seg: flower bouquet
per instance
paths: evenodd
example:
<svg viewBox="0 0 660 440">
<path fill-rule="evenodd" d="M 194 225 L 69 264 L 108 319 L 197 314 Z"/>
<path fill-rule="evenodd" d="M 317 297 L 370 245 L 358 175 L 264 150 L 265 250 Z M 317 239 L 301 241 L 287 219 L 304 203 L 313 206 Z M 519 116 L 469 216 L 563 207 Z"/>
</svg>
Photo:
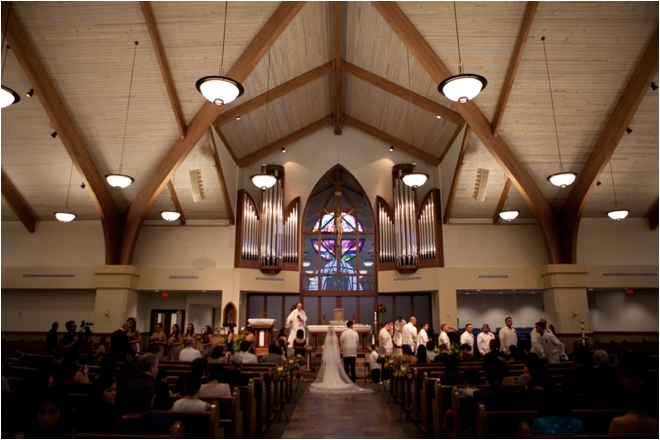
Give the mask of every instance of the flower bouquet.
<svg viewBox="0 0 660 440">
<path fill-rule="evenodd" d="M 273 371 L 273 375 L 272 376 L 274 381 L 285 381 L 289 379 L 291 372 L 291 370 L 285 366 L 284 367 L 280 367 Z"/>
<path fill-rule="evenodd" d="M 411 369 L 409 368 L 400 368 L 396 370 L 395 370 L 393 374 L 395 377 L 399 378 L 412 379 L 413 374 Z"/>
<path fill-rule="evenodd" d="M 306 365 L 306 361 L 305 357 L 300 355 L 296 355 L 290 362 L 294 367 L 294 369 L 297 369 L 304 365 Z"/>
<path fill-rule="evenodd" d="M 236 334 L 234 340 L 234 345 L 233 349 L 234 353 L 240 353 L 241 351 L 240 345 L 245 339 L 246 341 L 247 335 L 245 334 Z"/>
<path fill-rule="evenodd" d="M 377 304 L 379 305 L 375 306 L 375 310 L 374 311 L 378 313 L 383 313 L 387 311 L 386 306 L 383 304 Z"/>
<path fill-rule="evenodd" d="M 381 364 L 384 367 L 390 359 L 391 358 L 387 355 L 379 355 L 377 359 L 377 363 Z"/>
</svg>

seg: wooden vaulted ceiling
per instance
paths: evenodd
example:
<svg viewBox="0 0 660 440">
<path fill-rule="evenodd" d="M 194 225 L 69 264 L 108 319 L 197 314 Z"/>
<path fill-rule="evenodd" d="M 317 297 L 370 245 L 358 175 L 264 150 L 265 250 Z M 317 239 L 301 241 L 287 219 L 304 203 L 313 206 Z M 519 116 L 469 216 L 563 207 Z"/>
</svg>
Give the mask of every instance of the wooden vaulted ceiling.
<svg viewBox="0 0 660 440">
<path fill-rule="evenodd" d="M 224 108 L 207 104 L 194 87 L 197 78 L 219 73 L 224 18 L 224 2 L 2 2 L 2 27 L 10 46 L 1 82 L 22 94 L 21 102 L 2 111 L 2 220 L 22 220 L 29 227 L 35 220 L 51 220 L 67 199 L 72 160 L 74 167 L 68 207 L 82 219 L 103 219 L 107 242 L 120 243 L 108 251 L 108 261 L 129 262 L 143 220 L 159 219 L 159 211 L 172 209 L 176 199 L 188 220 L 233 219 L 222 177 L 222 167 L 208 127 L 217 132 L 238 166 L 244 167 L 319 129 L 333 124 L 337 136 L 346 125 L 375 137 L 435 167 L 448 157 L 461 159 L 444 168 L 456 171 L 445 216 L 445 222 L 490 221 L 503 204 L 521 211 L 522 219 L 536 219 L 546 240 L 572 242 L 580 217 L 601 217 L 614 206 L 610 157 L 619 205 L 631 210 L 631 217 L 657 217 L 658 181 L 658 93 L 649 86 L 658 80 L 658 10 L 656 2 L 456 2 L 462 60 L 466 71 L 485 75 L 489 85 L 473 102 L 457 106 L 438 93 L 436 84 L 448 75 L 459 73 L 453 2 L 311 2 L 307 3 L 229 2 L 224 60 L 225 73 L 243 82 L 246 94 Z M 560 170 L 543 44 L 545 39 L 563 167 L 580 174 L 575 186 L 563 189 L 552 186 L 545 177 Z M 131 187 L 119 191 L 104 184 L 102 176 L 119 170 L 126 126 L 123 172 L 137 179 Z M 187 171 L 201 168 L 206 196 L 204 202 L 193 203 Z M 491 170 L 485 201 L 478 202 L 471 198 L 478 167 Z M 546 243 L 551 261 L 570 260 L 570 251 Z M 135 40 L 139 42 L 128 119 L 127 102 Z M 461 154 L 446 156 L 452 144 Z M 24 95 L 32 87 L 36 92 L 32 99 Z"/>
</svg>

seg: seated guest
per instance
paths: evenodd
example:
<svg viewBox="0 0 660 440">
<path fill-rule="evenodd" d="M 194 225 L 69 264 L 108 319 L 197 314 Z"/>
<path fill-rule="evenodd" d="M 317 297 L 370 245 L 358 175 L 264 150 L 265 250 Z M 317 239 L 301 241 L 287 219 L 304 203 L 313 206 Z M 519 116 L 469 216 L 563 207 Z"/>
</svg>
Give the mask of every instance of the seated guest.
<svg viewBox="0 0 660 440">
<path fill-rule="evenodd" d="M 130 385 L 137 377 L 137 369 L 134 363 L 128 362 L 121 366 L 117 374 L 117 392 L 116 403 L 120 409 L 124 410 L 126 406 L 125 404 Z"/>
<path fill-rule="evenodd" d="M 476 357 L 472 354 L 472 347 L 468 344 L 462 344 L 460 347 L 460 354 L 461 360 L 465 361 L 466 362 L 472 362 L 476 361 Z"/>
<path fill-rule="evenodd" d="M 499 358 L 506 358 L 506 355 L 499 350 L 499 344 L 497 339 L 491 339 L 489 343 L 489 351 L 484 357 L 484 362 L 488 361 L 489 360 L 495 360 Z"/>
<path fill-rule="evenodd" d="M 32 401 L 27 416 L 26 424 L 20 432 L 15 438 L 41 439 L 52 438 L 75 438 L 71 425 L 70 409 L 68 399 L 68 394 L 60 388 L 54 387 L 43 390 L 35 396 L 31 397 Z M 8 423 L 4 419 L 3 422 Z"/>
<path fill-rule="evenodd" d="M 210 364 L 215 363 L 227 363 L 227 358 L 224 352 L 225 348 L 226 347 L 221 345 L 217 345 L 213 350 L 208 360 L 209 365 Z"/>
<path fill-rule="evenodd" d="M 417 363 L 421 364 L 425 364 L 429 362 L 427 356 L 427 351 L 425 346 L 420 346 L 419 348 L 418 346 L 417 357 Z"/>
<path fill-rule="evenodd" d="M 200 377 L 194 374 L 188 374 L 185 380 L 185 396 L 175 401 L 172 407 L 172 411 L 208 411 L 211 406 L 209 403 L 199 399 L 199 392 L 202 384 Z"/>
<path fill-rule="evenodd" d="M 458 364 L 458 358 L 455 356 L 447 356 L 444 360 L 444 364 L 446 368 L 446 372 L 440 373 L 439 377 L 441 385 L 453 385 L 462 386 L 464 383 L 463 373 L 457 370 Z"/>
<path fill-rule="evenodd" d="M 90 383 L 88 375 L 88 370 L 89 366 L 87 365 L 79 366 L 79 358 L 77 353 L 71 353 L 66 355 L 62 364 L 63 378 L 59 380 L 71 381 L 79 383 Z"/>
<path fill-rule="evenodd" d="M 98 375 L 115 376 L 116 368 L 117 368 L 115 359 L 109 356 L 104 356 L 99 363 Z"/>
<path fill-rule="evenodd" d="M 480 375 L 478 370 L 471 368 L 467 368 L 463 373 L 463 378 L 465 387 L 459 388 L 459 394 L 463 396 L 473 396 L 474 392 L 478 390 L 476 386 L 480 379 Z"/>
<path fill-rule="evenodd" d="M 546 436 L 550 435 L 555 436 L 559 436 L 578 435 L 584 432 L 583 422 L 575 418 L 571 417 L 571 409 L 569 397 L 559 390 L 556 386 L 550 385 L 546 385 L 542 393 L 536 394 L 533 399 L 527 401 L 529 407 L 538 409 L 539 413 L 539 417 L 534 418 L 531 425 L 531 430 L 533 435 Z M 533 372 L 539 367 L 532 366 L 530 371 L 538 376 L 538 373 Z M 546 367 L 538 361 L 535 361 L 542 368 Z M 533 378 L 530 382 L 534 383 L 537 378 Z"/>
<path fill-rule="evenodd" d="M 185 347 L 179 354 L 179 361 L 190 362 L 194 360 L 202 357 L 201 352 L 194 348 L 196 340 L 192 337 L 187 338 L 185 343 Z"/>
<path fill-rule="evenodd" d="M 243 358 L 243 363 L 257 363 L 258 361 L 257 356 L 249 352 L 250 347 L 250 343 L 246 340 L 245 340 L 240 343 L 241 352 L 235 355 L 234 356 L 234 357 L 238 356 Z"/>
<path fill-rule="evenodd" d="M 76 411 L 76 432 L 97 432 L 102 433 L 109 432 L 113 422 L 120 414 L 119 408 L 116 404 L 117 388 L 117 382 L 114 377 L 105 375 L 98 375 L 94 382 L 84 405 Z"/>
<path fill-rule="evenodd" d="M 262 363 L 274 363 L 281 366 L 283 364 L 282 355 L 282 351 L 280 347 L 272 343 L 268 348 L 268 354 L 264 355 L 261 360 Z"/>
<path fill-rule="evenodd" d="M 444 359 L 449 356 L 451 356 L 451 353 L 448 348 L 445 344 L 440 344 L 439 347 L 439 354 L 435 356 L 434 362 L 437 363 L 444 363 Z"/>
<path fill-rule="evenodd" d="M 191 374 L 197 375 L 199 377 L 206 380 L 206 375 L 208 367 L 208 361 L 204 358 L 200 358 L 195 360 L 191 364 Z"/>
<path fill-rule="evenodd" d="M 593 358 L 588 347 L 579 347 L 574 350 L 572 355 L 573 359 L 573 369 L 567 372 L 562 383 L 564 391 L 570 394 L 585 394 L 602 392 L 605 384 L 599 384 L 593 370 L 592 365 Z"/>
<path fill-rule="evenodd" d="M 434 353 L 435 343 L 432 341 L 428 341 L 426 344 L 426 354 L 428 362 L 434 362 L 436 355 L 435 351 Z"/>
<path fill-rule="evenodd" d="M 226 382 L 223 365 L 211 364 L 208 370 L 208 382 L 202 385 L 199 393 L 199 397 L 212 397 L 231 396 L 231 391 L 229 386 Z"/>
<path fill-rule="evenodd" d="M 155 401 L 153 405 L 154 409 L 161 410 L 166 410 L 170 408 L 170 397 L 168 385 L 166 383 L 157 380 L 159 367 L 159 361 L 155 354 L 151 353 L 146 353 L 139 357 L 136 365 L 138 373 L 136 381 L 142 379 L 149 381 L 152 385 L 155 392 Z"/>
<path fill-rule="evenodd" d="M 121 434 L 166 435 L 170 433 L 170 423 L 167 417 L 159 412 L 151 412 L 153 402 L 155 397 L 153 384 L 149 379 L 142 378 L 134 381 L 129 388 L 126 401 L 127 405 L 127 414 L 117 418 L 114 422 L 111 428 L 111 432 Z"/>
<path fill-rule="evenodd" d="M 474 392 L 473 396 L 478 401 L 482 401 L 487 409 L 508 410 L 520 409 L 524 407 L 522 395 L 511 387 L 505 387 L 502 383 L 504 376 L 504 367 L 502 363 L 499 359 L 495 358 L 484 362 L 484 372 L 489 386 Z"/>
<path fill-rule="evenodd" d="M 518 361 L 525 360 L 526 356 L 524 351 L 517 346 L 513 345 L 509 347 L 509 361 Z"/>
<path fill-rule="evenodd" d="M 247 386 L 249 381 L 250 377 L 240 372 L 243 364 L 243 357 L 235 355 L 231 357 L 230 362 L 231 369 L 230 370 L 226 377 L 227 383 L 230 387 L 239 386 Z"/>
<path fill-rule="evenodd" d="M 533 407 L 537 403 L 546 400 L 547 391 L 550 385 L 550 377 L 544 364 L 537 358 L 529 358 L 525 364 L 523 372 L 523 378 L 525 386 L 523 394 L 528 401 L 529 405 Z"/>
<path fill-rule="evenodd" d="M 407 344 L 402 346 L 402 353 L 404 353 L 397 358 L 401 364 L 405 363 L 412 364 L 416 364 L 418 360 L 413 354 L 411 348 Z"/>
<path fill-rule="evenodd" d="M 616 371 L 610 367 L 609 362 L 609 356 L 605 350 L 596 350 L 594 353 L 594 361 L 595 363 L 594 372 L 596 376 L 599 383 L 604 384 L 610 383 L 618 380 L 618 376 Z"/>
<path fill-rule="evenodd" d="M 620 385 L 618 395 L 620 403 L 627 412 L 624 416 L 615 417 L 611 422 L 609 429 L 609 436 L 613 438 L 659 438 L 659 422 L 645 412 L 652 407 L 651 402 L 652 397 L 648 389 L 642 381 L 638 379 L 623 379 Z"/>
</svg>

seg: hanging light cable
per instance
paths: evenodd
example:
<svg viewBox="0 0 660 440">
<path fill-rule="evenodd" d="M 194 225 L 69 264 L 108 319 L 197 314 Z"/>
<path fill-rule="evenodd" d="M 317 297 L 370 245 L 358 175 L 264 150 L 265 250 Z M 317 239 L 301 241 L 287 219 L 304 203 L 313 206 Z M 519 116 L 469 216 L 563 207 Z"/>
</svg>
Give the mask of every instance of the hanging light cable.
<svg viewBox="0 0 660 440">
<path fill-rule="evenodd" d="M 460 48 L 460 44 L 457 20 L 456 5 L 455 0 L 453 4 L 454 9 L 455 23 L 459 61 L 459 74 L 447 78 L 440 83 L 437 90 L 452 101 L 463 104 L 475 98 L 487 85 L 487 81 L 485 77 L 475 74 L 464 74 Z"/>
<path fill-rule="evenodd" d="M 267 165 L 263 163 L 261 174 L 257 174 L 250 177 L 254 185 L 263 190 L 271 187 L 276 184 L 277 178 L 273 175 L 267 173 L 266 169 Z M 264 144 L 267 144 L 269 128 L 269 106 L 270 62 L 270 55 L 271 51 L 269 48 L 268 55 L 267 80 L 267 89 L 266 96 L 267 100 L 266 105 L 266 126 L 264 138 Z"/>
<path fill-rule="evenodd" d="M 138 41 L 135 41 L 134 57 L 132 65 L 131 76 L 130 80 L 126 114 L 125 119 L 125 125 L 119 169 L 119 174 L 109 174 L 105 176 L 105 178 L 109 185 L 118 189 L 122 189 L 131 185 L 135 181 L 132 177 L 121 173 L 123 168 L 123 161 L 125 146 L 129 113 L 131 98 L 132 87 L 136 57 Z"/>
<path fill-rule="evenodd" d="M 403 182 L 408 186 L 415 188 L 423 185 L 429 177 L 428 174 L 416 172 L 415 167 L 416 163 L 413 157 L 412 172 L 404 175 L 402 178 Z M 408 74 L 409 96 L 409 109 L 410 117 L 411 139 L 411 144 L 414 145 L 414 132 L 412 106 L 412 93 L 411 86 L 410 63 L 410 57 L 409 50 L 407 49 L 407 66 Z"/>
<path fill-rule="evenodd" d="M 551 182 L 553 185 L 564 188 L 572 184 L 575 180 L 577 176 L 577 173 L 571 172 L 564 172 L 560 148 L 554 103 L 552 89 L 549 72 L 545 40 L 545 35 L 541 39 L 543 43 L 544 55 L 551 102 L 553 114 L 554 127 L 556 136 L 556 141 L 560 166 L 560 172 L 551 175 L 547 177 L 547 180 Z"/>
<path fill-rule="evenodd" d="M 224 76 L 224 56 L 226 36 L 226 30 L 228 6 L 227 0 L 225 3 L 225 12 L 223 36 L 221 62 L 218 76 L 207 76 L 199 79 L 196 83 L 197 90 L 209 101 L 217 105 L 224 105 L 229 104 L 244 93 L 244 88 L 239 82 L 231 78 Z"/>
<path fill-rule="evenodd" d="M 67 197 L 65 206 L 65 210 L 62 212 L 54 212 L 56 219 L 64 223 L 71 222 L 76 218 L 76 214 L 68 212 L 68 207 L 70 192 L 72 178 L 73 164 L 72 160 L 69 183 L 67 191 Z"/>
<path fill-rule="evenodd" d="M 5 108 L 11 105 L 20 101 L 20 96 L 12 89 L 2 85 L 0 93 L 0 108 Z M 5 31 L 2 38 L 2 45 L 1 47 L 5 47 L 5 38 L 8 27 L 8 24 L 12 3 L 11 1 L 9 4 L 6 21 L 5 22 Z M 4 75 L 4 68 L 5 70 L 7 56 L 10 49 L 9 45 L 6 46 L 5 56 L 2 65 L 2 71 L 0 74 L 0 82 Z"/>
<path fill-rule="evenodd" d="M 618 210 L 618 203 L 616 193 L 614 180 L 613 175 L 611 160 L 610 161 L 610 167 L 611 177 L 616 210 L 610 211 L 606 213 L 608 217 L 614 220 L 619 221 L 627 217 L 629 213 L 629 210 Z"/>
</svg>

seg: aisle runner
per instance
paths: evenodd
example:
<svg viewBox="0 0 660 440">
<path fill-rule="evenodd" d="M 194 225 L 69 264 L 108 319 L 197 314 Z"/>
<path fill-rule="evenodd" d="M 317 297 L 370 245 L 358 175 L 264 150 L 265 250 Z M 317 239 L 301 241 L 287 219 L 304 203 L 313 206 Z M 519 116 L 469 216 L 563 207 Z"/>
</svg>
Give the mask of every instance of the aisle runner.
<svg viewBox="0 0 660 440">
<path fill-rule="evenodd" d="M 406 438 L 404 433 L 379 393 L 338 395 L 310 393 L 307 389 L 302 396 L 281 438 L 331 438 L 335 439 L 346 438 L 364 439 L 369 438 Z"/>
</svg>

